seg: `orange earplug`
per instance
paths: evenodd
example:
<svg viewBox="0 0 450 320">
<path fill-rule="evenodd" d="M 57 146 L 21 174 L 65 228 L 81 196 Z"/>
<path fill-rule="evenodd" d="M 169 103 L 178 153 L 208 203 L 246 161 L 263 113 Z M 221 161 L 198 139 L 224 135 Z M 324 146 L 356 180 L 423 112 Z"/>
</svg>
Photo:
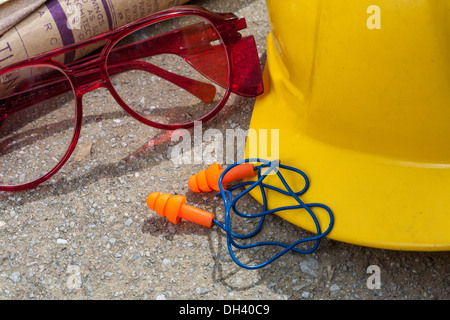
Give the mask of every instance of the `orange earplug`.
<svg viewBox="0 0 450 320">
<path fill-rule="evenodd" d="M 173 195 L 166 193 L 152 192 L 147 198 L 147 204 L 149 208 L 157 212 L 162 217 L 166 216 L 170 222 L 177 224 L 181 218 L 207 227 L 211 227 L 214 218 L 214 214 L 185 204 L 186 200 L 186 197 L 181 195 Z"/>
<path fill-rule="evenodd" d="M 219 179 L 221 175 L 225 169 L 221 168 L 220 163 L 214 163 L 207 169 L 205 169 L 194 175 L 190 177 L 188 181 L 188 185 L 191 191 L 196 192 L 209 192 L 213 190 L 220 191 L 218 184 Z M 245 178 L 253 177 L 255 173 L 253 164 L 247 163 L 243 163 L 245 164 L 240 164 L 230 169 L 225 175 L 222 180 L 223 189 L 226 189 L 226 183 L 228 182 Z"/>
</svg>

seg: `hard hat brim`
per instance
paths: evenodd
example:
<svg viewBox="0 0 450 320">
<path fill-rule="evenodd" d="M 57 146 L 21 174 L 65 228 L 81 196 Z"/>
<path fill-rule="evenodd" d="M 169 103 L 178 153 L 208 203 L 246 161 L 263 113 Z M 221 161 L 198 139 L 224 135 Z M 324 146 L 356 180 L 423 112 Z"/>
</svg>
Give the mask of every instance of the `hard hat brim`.
<svg viewBox="0 0 450 320">
<path fill-rule="evenodd" d="M 298 168 L 306 173 L 310 180 L 310 187 L 302 197 L 303 201 L 309 203 L 320 202 L 330 207 L 333 212 L 335 221 L 328 238 L 352 244 L 385 249 L 417 251 L 449 251 L 450 244 L 450 165 L 407 162 L 339 147 L 311 138 L 299 127 L 295 108 L 286 97 L 282 86 L 272 86 L 275 80 L 266 65 L 264 72 L 265 93 L 257 98 L 249 127 L 254 130 L 278 130 L 279 138 L 279 158 L 281 163 Z M 280 217 L 308 231 L 317 232 L 314 224 L 306 213 L 299 210 L 279 213 Z M 268 192 L 268 210 L 292 204 L 292 199 L 286 196 Z M 281 188 L 281 184 L 275 176 L 268 176 L 265 182 Z M 257 201 L 262 202 L 260 195 L 257 190 L 250 193 Z M 324 226 L 328 223 L 321 221 Z"/>
</svg>

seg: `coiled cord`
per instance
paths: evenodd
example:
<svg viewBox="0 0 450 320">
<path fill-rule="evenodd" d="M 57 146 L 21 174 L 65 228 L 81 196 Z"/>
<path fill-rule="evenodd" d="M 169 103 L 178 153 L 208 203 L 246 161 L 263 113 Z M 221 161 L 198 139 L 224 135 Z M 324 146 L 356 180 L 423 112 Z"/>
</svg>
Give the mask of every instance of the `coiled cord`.
<svg viewBox="0 0 450 320">
<path fill-rule="evenodd" d="M 239 161 L 227 167 L 221 175 L 218 184 L 221 192 L 216 195 L 222 197 L 225 209 L 224 224 L 213 218 L 213 223 L 225 231 L 227 238 L 227 246 L 231 257 L 235 263 L 244 268 L 249 269 L 257 269 L 268 265 L 289 251 L 305 254 L 309 254 L 315 251 L 319 246 L 321 239 L 330 233 L 334 223 L 334 218 L 333 213 L 329 207 L 320 203 L 305 203 L 298 197 L 306 192 L 309 186 L 309 180 L 306 174 L 302 171 L 296 168 L 281 164 L 279 160 L 273 161 L 256 158 L 254 159 L 247 159 Z M 274 241 L 269 241 L 257 242 L 243 245 L 236 242 L 235 239 L 247 239 L 253 237 L 259 233 L 267 215 L 283 211 L 301 209 L 303 209 L 307 211 L 314 222 L 316 229 L 316 235 L 300 239 L 290 244 Z M 233 248 L 242 249 L 256 248 L 260 246 L 278 246 L 284 249 L 260 264 L 252 265 L 248 265 L 242 262 L 235 256 Z M 224 190 L 222 184 L 223 177 L 229 170 L 238 165 L 246 162 L 251 163 L 261 163 L 254 168 L 257 172 L 257 180 L 243 182 Z M 261 212 L 254 214 L 245 214 L 236 209 L 236 202 L 258 186 L 262 196 L 262 204 L 263 208 Z M 232 231 L 231 222 L 231 213 L 233 212 L 242 218 L 261 218 L 255 230 L 247 234 L 238 234 Z M 272 190 L 295 199 L 298 205 L 285 206 L 269 210 L 267 208 L 267 200 L 266 189 Z M 278 169 L 282 168 L 297 173 L 304 179 L 305 185 L 301 191 L 294 192 Z M 318 220 L 312 208 L 319 207 L 324 209 L 328 212 L 330 221 L 328 228 L 323 233 Z M 264 180 L 271 172 L 275 173 L 282 183 L 285 189 L 278 188 L 263 182 Z M 295 247 L 305 242 L 315 242 L 312 248 L 306 250 L 302 250 Z M 231 191 L 244 187 L 246 188 L 233 198 Z"/>
</svg>

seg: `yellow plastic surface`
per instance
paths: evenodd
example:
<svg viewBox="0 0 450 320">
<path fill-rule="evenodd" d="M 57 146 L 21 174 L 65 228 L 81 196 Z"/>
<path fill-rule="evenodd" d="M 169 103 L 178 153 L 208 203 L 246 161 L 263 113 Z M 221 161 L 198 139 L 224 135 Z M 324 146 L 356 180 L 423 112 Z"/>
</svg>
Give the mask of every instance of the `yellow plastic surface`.
<svg viewBox="0 0 450 320">
<path fill-rule="evenodd" d="M 450 250 L 450 1 L 421 0 L 407 1 L 393 0 L 359 1 L 329 0 L 284 0 L 282 6 L 279 1 L 267 0 L 272 31 L 267 40 L 267 63 L 264 73 L 265 93 L 257 99 L 249 129 L 279 129 L 279 157 L 282 163 L 302 169 L 311 180 L 311 186 L 302 199 L 307 202 L 321 202 L 333 209 L 335 224 L 328 238 L 359 245 L 397 250 L 440 251 Z M 315 228 L 307 214 L 299 211 L 279 214 L 285 219 L 296 225 L 314 232 Z M 368 28 L 367 20 L 372 16 L 366 11 L 373 3 L 379 7 L 380 29 Z M 269 209 L 294 203 L 287 197 L 269 193 Z M 267 181 L 281 187 L 273 176 Z M 324 230 L 329 222 L 323 218 L 321 222 Z M 255 199 L 262 201 L 257 192 L 252 192 Z"/>
</svg>

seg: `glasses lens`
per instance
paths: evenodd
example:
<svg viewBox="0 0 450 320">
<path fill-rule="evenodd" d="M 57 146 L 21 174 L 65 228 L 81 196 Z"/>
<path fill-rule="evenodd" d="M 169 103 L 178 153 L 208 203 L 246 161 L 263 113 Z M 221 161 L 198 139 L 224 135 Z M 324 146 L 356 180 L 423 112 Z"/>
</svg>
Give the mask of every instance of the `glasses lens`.
<svg viewBox="0 0 450 320">
<path fill-rule="evenodd" d="M 54 168 L 63 157 L 71 143 L 73 137 L 75 122 L 75 105 L 74 93 L 70 82 L 66 75 L 56 68 L 45 66 L 33 66 L 22 68 L 0 75 L 0 186 L 11 186 L 20 185 L 32 182 L 46 174 Z"/>
<path fill-rule="evenodd" d="M 228 60 L 226 50 L 219 35 L 209 21 L 197 16 L 181 16 L 146 26 L 125 36 L 111 50 L 107 60 L 107 71 L 114 88 L 123 101 L 138 114 L 152 121 L 163 124 L 180 124 L 192 122 L 204 116 L 210 112 L 218 105 L 225 95 L 229 76 Z"/>
</svg>

